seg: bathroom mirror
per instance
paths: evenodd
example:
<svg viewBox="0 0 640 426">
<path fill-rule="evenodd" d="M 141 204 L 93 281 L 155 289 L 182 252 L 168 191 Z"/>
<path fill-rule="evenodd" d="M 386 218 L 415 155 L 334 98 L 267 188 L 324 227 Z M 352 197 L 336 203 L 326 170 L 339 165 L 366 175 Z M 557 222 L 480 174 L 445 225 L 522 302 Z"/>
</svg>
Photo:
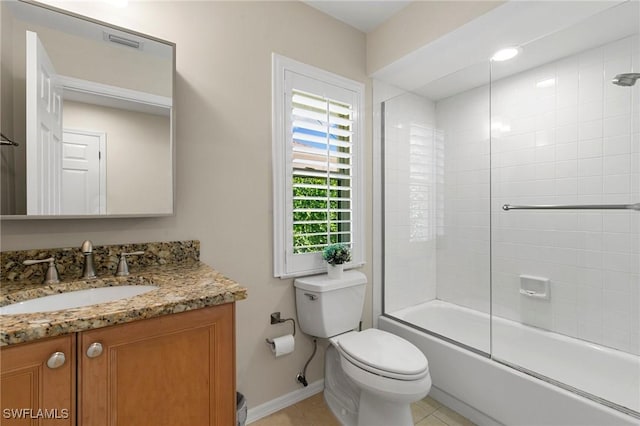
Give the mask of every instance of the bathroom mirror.
<svg viewBox="0 0 640 426">
<path fill-rule="evenodd" d="M 29 1 L 8 0 L 0 2 L 1 37 L 0 46 L 0 129 L 2 133 L 0 174 L 0 213 L 3 219 L 78 217 L 119 217 L 172 215 L 174 202 L 174 111 L 173 102 L 175 59 L 175 44 Z"/>
</svg>

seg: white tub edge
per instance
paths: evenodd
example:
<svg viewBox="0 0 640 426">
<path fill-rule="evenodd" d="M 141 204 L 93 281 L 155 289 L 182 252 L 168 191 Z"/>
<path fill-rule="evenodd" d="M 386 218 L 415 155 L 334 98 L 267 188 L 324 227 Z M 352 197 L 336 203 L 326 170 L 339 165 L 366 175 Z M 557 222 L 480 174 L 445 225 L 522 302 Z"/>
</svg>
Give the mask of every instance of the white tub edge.
<svg viewBox="0 0 640 426">
<path fill-rule="evenodd" d="M 437 338 L 426 334 L 386 317 L 382 316 L 378 322 L 379 328 L 396 334 L 410 341 L 425 353 L 429 361 L 429 367 L 434 385 L 441 393 L 435 392 L 436 401 L 440 397 L 442 403 L 456 410 L 481 426 L 494 426 L 493 421 L 512 426 L 604 426 L 640 426 L 640 420 L 543 381 L 535 378 Z"/>
</svg>

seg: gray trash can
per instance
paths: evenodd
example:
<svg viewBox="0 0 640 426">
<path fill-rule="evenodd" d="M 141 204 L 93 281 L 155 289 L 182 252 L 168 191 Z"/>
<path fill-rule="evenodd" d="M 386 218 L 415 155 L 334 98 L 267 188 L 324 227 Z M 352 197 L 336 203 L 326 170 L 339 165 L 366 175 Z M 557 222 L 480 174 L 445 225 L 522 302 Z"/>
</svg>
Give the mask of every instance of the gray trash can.
<svg viewBox="0 0 640 426">
<path fill-rule="evenodd" d="M 247 417 L 247 406 L 246 399 L 242 393 L 236 392 L 236 399 L 237 409 L 236 414 L 237 422 L 237 426 L 245 426 Z"/>
</svg>

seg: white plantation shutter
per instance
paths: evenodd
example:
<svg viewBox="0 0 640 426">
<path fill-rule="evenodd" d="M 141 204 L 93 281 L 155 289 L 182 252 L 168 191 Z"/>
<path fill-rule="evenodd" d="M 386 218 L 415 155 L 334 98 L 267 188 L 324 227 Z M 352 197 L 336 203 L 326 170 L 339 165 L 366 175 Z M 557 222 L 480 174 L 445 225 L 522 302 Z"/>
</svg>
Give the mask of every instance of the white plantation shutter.
<svg viewBox="0 0 640 426">
<path fill-rule="evenodd" d="M 362 183 L 360 167 L 362 146 L 360 115 L 363 93 L 361 84 L 275 55 L 274 60 L 274 253 L 275 276 L 285 277 L 323 272 L 327 269 L 320 253 L 327 244 L 341 242 L 352 247 L 352 265 L 362 264 Z"/>
<path fill-rule="evenodd" d="M 292 128 L 291 132 L 292 154 L 291 172 L 292 176 L 293 254 L 297 254 L 321 251 L 327 244 L 340 242 L 350 244 L 352 240 L 351 229 L 351 203 L 352 139 L 353 115 L 352 106 L 298 90 L 294 89 L 287 95 L 292 96 L 291 107 Z"/>
</svg>

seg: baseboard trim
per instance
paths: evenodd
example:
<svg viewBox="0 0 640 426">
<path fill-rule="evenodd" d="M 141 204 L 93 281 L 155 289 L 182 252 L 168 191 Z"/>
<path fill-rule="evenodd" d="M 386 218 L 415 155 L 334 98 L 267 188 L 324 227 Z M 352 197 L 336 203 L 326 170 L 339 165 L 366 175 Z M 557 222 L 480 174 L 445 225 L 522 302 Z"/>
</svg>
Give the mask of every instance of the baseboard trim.
<svg viewBox="0 0 640 426">
<path fill-rule="evenodd" d="M 323 391 L 324 387 L 324 379 L 322 379 L 311 383 L 306 387 L 300 389 L 281 396 L 258 406 L 248 409 L 246 424 L 249 424 L 305 399 Z"/>
</svg>

